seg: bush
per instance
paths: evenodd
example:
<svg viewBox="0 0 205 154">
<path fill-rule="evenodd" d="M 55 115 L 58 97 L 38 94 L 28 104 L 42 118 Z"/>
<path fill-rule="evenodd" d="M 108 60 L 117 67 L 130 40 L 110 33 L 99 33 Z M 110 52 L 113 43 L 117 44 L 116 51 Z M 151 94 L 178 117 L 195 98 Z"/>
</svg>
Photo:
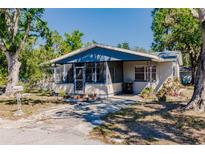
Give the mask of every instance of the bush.
<svg viewBox="0 0 205 154">
<path fill-rule="evenodd" d="M 60 89 L 62 90 L 59 90 L 59 96 L 61 97 L 65 97 L 66 95 L 66 93 L 64 89 Z"/>
<path fill-rule="evenodd" d="M 163 85 L 161 89 L 158 92 L 156 96 L 157 96 L 159 101 L 164 102 L 166 102 L 166 96 L 179 96 L 181 95 L 180 88 L 181 90 L 181 85 L 178 79 L 173 79 L 169 78 Z"/>
<path fill-rule="evenodd" d="M 0 86 L 5 86 L 7 84 L 7 80 L 6 76 L 0 73 Z"/>
<path fill-rule="evenodd" d="M 140 94 L 141 97 L 145 98 L 149 98 L 153 96 L 154 94 L 154 89 L 150 87 L 145 87 L 147 88 L 144 88 Z"/>
</svg>

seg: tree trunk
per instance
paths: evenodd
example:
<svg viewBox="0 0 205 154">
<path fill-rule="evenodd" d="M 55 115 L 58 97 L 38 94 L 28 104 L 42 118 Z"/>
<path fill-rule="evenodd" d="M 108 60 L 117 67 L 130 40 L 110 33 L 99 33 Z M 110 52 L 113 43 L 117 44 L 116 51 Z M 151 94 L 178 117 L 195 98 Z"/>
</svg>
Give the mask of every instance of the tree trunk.
<svg viewBox="0 0 205 154">
<path fill-rule="evenodd" d="M 17 85 L 18 84 L 19 76 L 19 71 L 21 64 L 18 60 L 18 55 L 15 53 L 11 52 L 7 52 L 5 53 L 6 55 L 8 66 L 8 79 L 5 93 L 6 95 L 10 95 L 14 94 L 13 87 Z"/>
<path fill-rule="evenodd" d="M 190 53 L 190 57 L 191 65 L 192 71 L 191 69 L 192 77 L 191 84 L 194 85 L 195 80 L 196 68 L 195 59 L 193 58 L 197 58 L 193 56 L 193 53 Z"/>
<path fill-rule="evenodd" d="M 196 74 L 195 79 L 194 94 L 193 92 L 192 98 L 188 104 L 186 105 L 185 109 L 194 109 L 198 111 L 204 111 L 205 107 L 205 22 L 203 22 L 202 25 L 202 32 L 203 46 L 199 56 L 199 61 Z"/>
</svg>

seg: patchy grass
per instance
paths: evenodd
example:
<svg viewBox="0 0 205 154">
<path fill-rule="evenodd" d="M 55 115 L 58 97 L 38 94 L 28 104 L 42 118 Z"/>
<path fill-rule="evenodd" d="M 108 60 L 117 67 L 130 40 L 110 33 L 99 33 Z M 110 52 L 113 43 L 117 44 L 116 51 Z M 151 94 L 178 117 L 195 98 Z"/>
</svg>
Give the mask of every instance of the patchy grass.
<svg viewBox="0 0 205 154">
<path fill-rule="evenodd" d="M 183 89 L 183 96 L 176 98 L 169 98 L 168 102 L 164 103 L 160 103 L 156 101 L 151 101 L 147 102 L 137 103 L 127 108 L 121 110 L 116 113 L 110 114 L 103 118 L 104 124 L 94 128 L 90 134 L 94 138 L 99 139 L 107 143 L 114 144 L 205 144 L 205 113 L 198 113 L 191 111 L 182 112 L 178 109 L 186 104 L 191 95 L 194 89 L 189 87 L 188 89 Z"/>
<path fill-rule="evenodd" d="M 15 112 L 17 111 L 17 103 L 15 97 L 10 97 L 0 96 L 0 118 L 4 119 L 15 120 L 22 118 L 25 118 L 33 114 L 43 110 L 47 108 L 55 106 L 58 104 L 63 104 L 64 102 L 60 99 L 56 97 L 54 97 L 42 96 L 41 94 L 31 94 L 30 95 L 23 98 L 22 99 L 22 110 L 24 113 L 23 115 L 19 116 L 15 116 Z"/>
</svg>

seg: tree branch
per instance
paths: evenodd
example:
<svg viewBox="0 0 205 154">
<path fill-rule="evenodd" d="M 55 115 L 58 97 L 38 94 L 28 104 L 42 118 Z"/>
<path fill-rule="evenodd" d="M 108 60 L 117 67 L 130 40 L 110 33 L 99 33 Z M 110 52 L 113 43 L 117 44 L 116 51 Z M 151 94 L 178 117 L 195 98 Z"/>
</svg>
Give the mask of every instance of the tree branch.
<svg viewBox="0 0 205 154">
<path fill-rule="evenodd" d="M 23 38 L 21 42 L 20 43 L 19 47 L 16 52 L 18 56 L 19 53 L 22 49 L 25 43 L 28 36 L 30 29 L 31 24 L 30 26 L 31 22 L 31 19 L 29 19 L 28 22 L 26 30 Z"/>
<path fill-rule="evenodd" d="M 200 8 L 199 10 L 198 8 L 199 19 L 201 22 L 205 21 L 205 8 Z"/>
<path fill-rule="evenodd" d="M 197 9 L 193 9 L 192 7 L 191 11 L 192 15 L 196 18 L 199 19 L 199 14 Z"/>
<path fill-rule="evenodd" d="M 199 9 L 191 9 L 192 15 L 200 21 L 203 22 L 205 19 L 205 8 L 201 8 Z"/>
<path fill-rule="evenodd" d="M 10 9 L 5 9 L 2 11 L 4 11 L 6 22 L 7 27 L 7 31 L 11 33 L 11 27 L 13 26 L 12 22 L 12 18 L 9 13 L 8 10 Z"/>
<path fill-rule="evenodd" d="M 20 13 L 20 9 L 17 8 L 15 12 L 13 22 L 14 20 L 13 33 L 12 42 L 14 42 L 18 29 L 18 24 Z"/>
</svg>

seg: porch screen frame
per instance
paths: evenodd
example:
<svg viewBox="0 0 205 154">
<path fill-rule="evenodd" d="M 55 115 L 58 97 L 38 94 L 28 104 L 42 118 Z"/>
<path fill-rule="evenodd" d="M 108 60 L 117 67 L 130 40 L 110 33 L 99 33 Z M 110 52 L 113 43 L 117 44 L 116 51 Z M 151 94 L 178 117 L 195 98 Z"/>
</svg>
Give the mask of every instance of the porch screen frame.
<svg viewBox="0 0 205 154">
<path fill-rule="evenodd" d="M 106 81 L 106 77 L 105 72 L 106 74 L 106 69 L 105 62 L 88 62 L 90 63 L 85 63 L 85 83 L 92 84 L 105 83 Z M 88 76 L 87 74 L 88 64 L 94 65 L 93 66 L 89 68 L 92 68 L 91 75 L 92 73 L 92 80 L 87 80 L 87 76 Z M 98 64 L 102 64 L 103 65 L 103 69 L 102 74 L 98 75 L 97 72 L 98 74 Z M 98 80 L 99 75 L 100 76 L 103 76 L 103 79 L 102 80 Z"/>
</svg>

